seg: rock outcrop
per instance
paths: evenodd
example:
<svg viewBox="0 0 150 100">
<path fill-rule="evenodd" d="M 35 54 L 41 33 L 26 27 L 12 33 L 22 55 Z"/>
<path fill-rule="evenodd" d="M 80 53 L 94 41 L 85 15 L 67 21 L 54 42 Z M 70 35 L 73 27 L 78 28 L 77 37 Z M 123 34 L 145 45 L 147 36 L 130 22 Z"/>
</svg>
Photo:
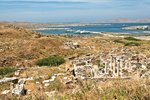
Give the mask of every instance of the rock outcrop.
<svg viewBox="0 0 150 100">
<path fill-rule="evenodd" d="M 122 28 L 124 29 L 127 30 L 150 30 L 150 26 L 131 26 L 127 27 Z"/>
</svg>

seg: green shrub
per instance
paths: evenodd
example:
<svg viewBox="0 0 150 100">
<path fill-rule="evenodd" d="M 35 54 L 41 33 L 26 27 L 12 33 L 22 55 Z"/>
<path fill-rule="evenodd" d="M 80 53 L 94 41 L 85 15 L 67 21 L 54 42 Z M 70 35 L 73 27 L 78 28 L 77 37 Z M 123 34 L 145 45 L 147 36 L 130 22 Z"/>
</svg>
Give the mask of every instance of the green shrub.
<svg viewBox="0 0 150 100">
<path fill-rule="evenodd" d="M 140 44 L 136 42 L 129 42 L 124 44 L 126 45 L 124 46 L 140 46 Z"/>
<path fill-rule="evenodd" d="M 16 71 L 18 69 L 11 67 L 2 67 L 4 68 L 0 68 L 0 75 L 5 75 Z"/>
<path fill-rule="evenodd" d="M 123 41 L 122 41 L 118 39 L 114 40 L 115 43 L 120 43 L 125 45 L 123 46 L 140 46 L 141 44 L 137 42 L 133 42 L 134 41 L 139 41 L 141 40 L 131 37 L 127 37 L 123 39 L 130 40 L 131 42 Z"/>
<path fill-rule="evenodd" d="M 126 44 L 125 43 L 125 42 L 121 40 L 117 39 L 113 41 L 116 43 Z"/>
<path fill-rule="evenodd" d="M 36 62 L 36 65 L 43 66 L 57 66 L 63 64 L 65 62 L 64 58 L 63 58 L 59 56 L 49 56 L 51 57 L 41 59 Z"/>
<path fill-rule="evenodd" d="M 133 37 L 125 37 L 124 39 L 131 41 L 140 41 L 140 39 L 137 39 Z"/>
</svg>

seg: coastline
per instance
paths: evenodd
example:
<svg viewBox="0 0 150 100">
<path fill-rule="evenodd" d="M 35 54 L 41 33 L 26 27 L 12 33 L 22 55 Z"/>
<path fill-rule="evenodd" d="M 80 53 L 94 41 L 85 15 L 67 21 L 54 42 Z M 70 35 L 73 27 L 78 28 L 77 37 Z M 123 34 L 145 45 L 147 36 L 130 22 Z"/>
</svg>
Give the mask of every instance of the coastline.
<svg viewBox="0 0 150 100">
<path fill-rule="evenodd" d="M 31 28 L 33 29 L 28 29 L 31 30 L 66 30 L 70 28 Z"/>
</svg>

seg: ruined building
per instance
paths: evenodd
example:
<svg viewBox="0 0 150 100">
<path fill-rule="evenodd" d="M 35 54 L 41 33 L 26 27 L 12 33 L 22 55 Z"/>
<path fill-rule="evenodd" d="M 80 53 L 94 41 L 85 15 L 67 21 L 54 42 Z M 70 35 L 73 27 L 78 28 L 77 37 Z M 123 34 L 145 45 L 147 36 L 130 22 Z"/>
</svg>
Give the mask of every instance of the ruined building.
<svg viewBox="0 0 150 100">
<path fill-rule="evenodd" d="M 141 54 L 137 54 L 127 49 L 115 49 L 110 52 L 100 53 L 98 54 L 88 55 L 74 59 L 73 64 L 73 66 L 75 74 L 76 77 L 85 78 L 132 78 L 132 75 L 134 74 L 141 75 L 139 74 L 143 71 L 141 70 L 145 70 L 149 71 L 150 59 L 145 56 L 146 55 Z"/>
</svg>

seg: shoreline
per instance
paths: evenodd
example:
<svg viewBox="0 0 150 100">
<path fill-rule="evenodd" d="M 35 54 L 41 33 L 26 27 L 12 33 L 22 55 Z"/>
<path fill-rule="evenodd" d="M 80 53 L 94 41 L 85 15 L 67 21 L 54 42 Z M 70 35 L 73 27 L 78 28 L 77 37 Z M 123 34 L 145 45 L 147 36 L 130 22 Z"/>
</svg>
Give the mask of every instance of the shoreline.
<svg viewBox="0 0 150 100">
<path fill-rule="evenodd" d="M 31 28 L 33 29 L 28 29 L 31 30 L 66 30 L 71 28 Z"/>
</svg>

